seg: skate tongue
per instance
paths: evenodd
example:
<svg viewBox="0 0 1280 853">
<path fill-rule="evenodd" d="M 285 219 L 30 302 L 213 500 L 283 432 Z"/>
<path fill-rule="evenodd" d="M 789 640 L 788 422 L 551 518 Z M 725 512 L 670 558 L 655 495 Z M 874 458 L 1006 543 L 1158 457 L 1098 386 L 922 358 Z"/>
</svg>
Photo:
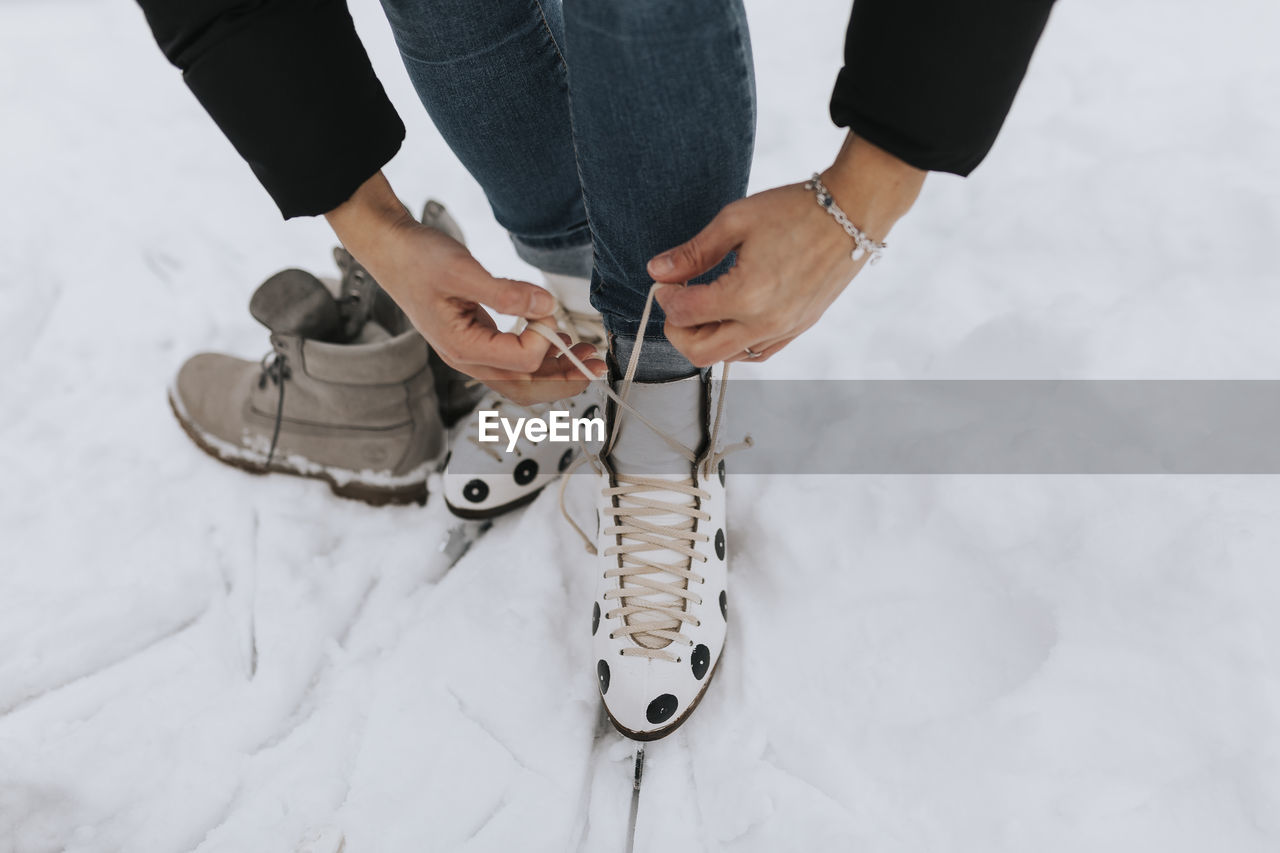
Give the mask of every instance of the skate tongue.
<svg viewBox="0 0 1280 853">
<path fill-rule="evenodd" d="M 695 376 L 663 382 L 633 382 L 627 394 L 627 402 L 670 438 L 697 453 L 703 442 L 703 384 L 701 376 Z M 609 454 L 613 471 L 647 476 L 668 475 L 687 480 L 693 463 L 669 444 L 657 431 L 622 409 L 614 415 L 621 420 L 616 439 Z"/>
<path fill-rule="evenodd" d="M 586 314 L 598 314 L 590 302 L 590 279 L 581 277 L 545 272 L 544 276 L 547 283 L 547 287 L 555 296 L 560 305 L 571 311 Z"/>
</svg>

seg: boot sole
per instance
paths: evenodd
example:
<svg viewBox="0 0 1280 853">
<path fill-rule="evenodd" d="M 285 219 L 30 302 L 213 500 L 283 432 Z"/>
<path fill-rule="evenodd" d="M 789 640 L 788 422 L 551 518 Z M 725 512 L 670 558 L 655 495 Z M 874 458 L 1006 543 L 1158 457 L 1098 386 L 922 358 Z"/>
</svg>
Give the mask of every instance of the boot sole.
<svg viewBox="0 0 1280 853">
<path fill-rule="evenodd" d="M 268 464 L 238 455 L 227 454 L 204 437 L 198 428 L 185 417 L 180 406 L 171 392 L 168 396 L 170 408 L 182 429 L 198 448 L 216 460 L 250 474 L 259 475 L 277 473 L 326 482 L 335 496 L 357 501 L 376 507 L 391 505 L 425 505 L 428 494 L 425 476 L 422 482 L 391 486 L 361 482 L 355 479 L 340 481 L 322 468 L 314 471 L 298 469 L 278 460 Z"/>
<path fill-rule="evenodd" d="M 709 688 L 717 671 L 724 654 L 723 650 L 705 681 L 702 688 L 691 704 L 675 722 L 665 728 L 651 732 L 635 732 L 622 725 L 615 719 L 602 699 L 602 704 L 609 719 L 616 730 L 629 739 L 642 742 L 650 742 L 662 739 L 673 733 L 691 717 Z"/>
</svg>

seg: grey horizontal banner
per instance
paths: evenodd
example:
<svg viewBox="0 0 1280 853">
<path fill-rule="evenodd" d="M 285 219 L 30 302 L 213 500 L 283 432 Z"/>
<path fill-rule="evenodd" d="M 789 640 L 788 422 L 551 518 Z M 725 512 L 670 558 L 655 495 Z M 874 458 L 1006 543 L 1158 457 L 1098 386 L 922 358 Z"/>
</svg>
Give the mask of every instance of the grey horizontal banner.
<svg viewBox="0 0 1280 853">
<path fill-rule="evenodd" d="M 750 432 L 755 447 L 730 457 L 733 471 L 767 474 L 1280 474 L 1280 381 L 1018 380 L 809 381 L 730 381 L 724 435 L 731 439 Z"/>
<path fill-rule="evenodd" d="M 720 445 L 734 444 L 749 433 L 755 446 L 729 455 L 726 465 L 737 474 L 1280 474 L 1280 380 L 871 380 L 839 381 L 729 380 L 726 411 L 720 430 Z"/>
</svg>

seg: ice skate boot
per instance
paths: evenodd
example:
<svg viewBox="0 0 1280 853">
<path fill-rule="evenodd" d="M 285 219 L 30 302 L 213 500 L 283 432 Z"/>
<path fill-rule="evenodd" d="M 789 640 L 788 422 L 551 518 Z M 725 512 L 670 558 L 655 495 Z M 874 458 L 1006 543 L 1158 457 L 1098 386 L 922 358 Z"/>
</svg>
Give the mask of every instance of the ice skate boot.
<svg viewBox="0 0 1280 853">
<path fill-rule="evenodd" d="M 633 382 L 627 390 L 614 386 L 632 410 L 606 402 L 606 452 L 599 458 L 596 550 L 599 570 L 591 624 L 599 690 L 614 727 L 630 738 L 647 742 L 670 734 L 688 718 L 706 691 L 720 659 L 726 638 L 728 537 L 725 508 L 725 465 L 714 444 L 713 382 L 702 372 L 692 377 L 664 382 Z"/>
<path fill-rule="evenodd" d="M 447 505 L 456 516 L 466 519 L 490 519 L 531 502 L 544 487 L 558 478 L 572 463 L 579 451 L 576 444 L 531 441 L 521 436 L 510 453 L 506 451 L 505 441 L 500 445 L 479 440 L 481 412 L 491 412 L 514 421 L 518 417 L 541 417 L 554 410 L 565 411 L 569 418 L 595 418 L 600 409 L 589 392 L 547 405 L 527 407 L 518 406 L 495 392 L 490 392 L 454 434 L 443 478 L 443 491 Z M 588 296 L 589 279 L 547 273 L 547 286 L 557 298 L 556 324 L 574 341 L 603 345 L 605 334 L 601 316 L 591 307 Z"/>
</svg>

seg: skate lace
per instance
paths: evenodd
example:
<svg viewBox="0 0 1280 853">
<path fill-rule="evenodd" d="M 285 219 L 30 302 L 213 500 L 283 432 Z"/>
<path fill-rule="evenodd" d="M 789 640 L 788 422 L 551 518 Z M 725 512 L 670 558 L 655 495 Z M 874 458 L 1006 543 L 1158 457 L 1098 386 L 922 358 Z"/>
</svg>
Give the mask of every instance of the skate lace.
<svg viewBox="0 0 1280 853">
<path fill-rule="evenodd" d="M 494 443 L 479 441 L 479 411 L 484 410 L 497 411 L 500 417 L 512 408 L 539 417 L 545 415 L 556 404 L 518 406 L 499 394 L 493 393 L 474 410 L 466 432 L 468 441 L 495 461 L 501 463 L 504 459 L 503 454 Z M 554 316 L 559 327 L 570 334 L 573 344 L 584 341 L 599 346 L 606 340 L 606 333 L 601 316 L 596 312 L 584 312 L 571 310 L 558 303 Z M 517 334 L 528 328 L 528 324 L 520 319 L 514 329 Z M 465 384 L 469 388 L 479 386 L 482 382 L 472 379 Z M 523 456 L 518 441 L 514 450 L 517 456 Z M 556 344 L 562 343 L 557 336 Z"/>
<path fill-rule="evenodd" d="M 635 645 L 624 648 L 621 654 L 675 662 L 681 659 L 668 648 L 673 644 L 692 646 L 692 641 L 682 631 L 684 624 L 698 625 L 701 621 L 688 610 L 688 604 L 702 604 L 702 598 L 694 588 L 705 580 L 693 567 L 709 559 L 695 548 L 710 537 L 698 529 L 698 522 L 711 520 L 710 514 L 700 509 L 700 502 L 711 498 L 693 475 L 682 480 L 614 472 L 614 485 L 601 490 L 610 503 L 613 522 L 602 530 L 603 535 L 616 537 L 617 544 L 607 548 L 603 556 L 617 556 L 619 565 L 606 571 L 604 577 L 617 579 L 618 585 L 606 592 L 604 598 L 620 605 L 607 613 L 607 618 L 623 618 L 623 624 L 610 637 L 627 636 Z M 698 453 L 658 427 L 626 401 L 638 367 L 644 336 L 639 335 L 617 392 L 604 383 L 602 389 L 619 407 L 644 424 L 691 465 L 698 464 Z M 584 444 L 583 453 L 561 480 L 560 506 L 563 516 L 584 541 L 588 553 L 599 554 L 594 542 L 566 510 L 565 491 L 569 476 L 585 460 L 598 473 L 605 471 L 602 457 L 608 454 L 618 435 L 621 417 L 615 417 L 612 433 L 598 454 L 592 454 Z M 711 476 L 725 457 L 752 444 L 751 436 L 722 450 L 717 449 L 729 366 L 723 372 L 706 456 L 698 466 L 702 477 Z M 540 333 L 586 376 L 596 378 L 547 325 L 533 322 L 530 326 Z M 646 329 L 658 283 L 651 286 L 638 326 Z M 662 552 L 676 555 L 675 562 L 663 562 L 656 559 Z M 655 518 L 676 517 L 674 521 L 659 524 Z"/>
<path fill-rule="evenodd" d="M 558 304 L 554 315 L 558 325 L 563 329 L 570 332 L 577 341 L 584 341 L 599 346 L 605 342 L 607 335 L 601 316 L 598 312 L 575 311 L 562 305 Z"/>
<path fill-rule="evenodd" d="M 605 571 L 604 577 L 618 579 L 618 586 L 605 592 L 604 599 L 617 601 L 621 605 L 608 612 L 608 618 L 623 618 L 623 625 L 611 633 L 610 637 L 628 636 L 636 645 L 623 648 L 623 654 L 675 661 L 679 659 L 665 647 L 673 643 L 692 645 L 691 640 L 680 631 L 685 623 L 700 625 L 700 620 L 688 611 L 688 603 L 701 604 L 703 599 L 693 588 L 705 580 L 693 568 L 708 559 L 694 547 L 710 538 L 697 529 L 697 522 L 710 520 L 710 515 L 699 508 L 699 502 L 711 496 L 692 479 L 681 481 L 615 474 L 616 486 L 602 490 L 614 505 L 614 524 L 605 527 L 603 534 L 616 537 L 619 544 L 606 548 L 604 555 L 618 557 L 618 566 Z M 679 503 L 648 496 L 655 493 L 683 495 L 688 503 Z M 652 520 L 653 516 L 679 516 L 681 520 L 661 525 Z M 660 562 L 657 553 L 675 553 L 676 563 Z"/>
</svg>

